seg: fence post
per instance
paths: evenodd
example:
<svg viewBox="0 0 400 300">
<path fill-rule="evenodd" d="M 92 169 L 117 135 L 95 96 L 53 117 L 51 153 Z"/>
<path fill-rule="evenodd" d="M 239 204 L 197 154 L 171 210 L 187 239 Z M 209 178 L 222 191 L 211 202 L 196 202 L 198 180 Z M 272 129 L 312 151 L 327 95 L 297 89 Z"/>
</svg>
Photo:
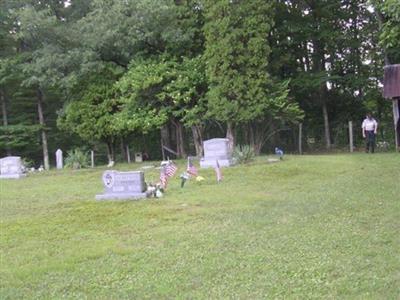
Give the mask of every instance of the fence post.
<svg viewBox="0 0 400 300">
<path fill-rule="evenodd" d="M 349 141 L 350 147 L 350 151 L 352 154 L 354 150 L 353 135 L 353 126 L 352 121 L 349 121 Z"/>
<path fill-rule="evenodd" d="M 130 153 L 129 146 L 128 144 L 126 147 L 127 159 L 128 163 L 131 163 Z"/>
<path fill-rule="evenodd" d="M 299 148 L 299 154 L 302 155 L 302 125 L 304 124 L 300 123 L 299 124 L 299 140 L 298 144 Z"/>
<path fill-rule="evenodd" d="M 91 150 L 91 168 L 94 168 L 94 152 L 95 151 Z"/>
</svg>

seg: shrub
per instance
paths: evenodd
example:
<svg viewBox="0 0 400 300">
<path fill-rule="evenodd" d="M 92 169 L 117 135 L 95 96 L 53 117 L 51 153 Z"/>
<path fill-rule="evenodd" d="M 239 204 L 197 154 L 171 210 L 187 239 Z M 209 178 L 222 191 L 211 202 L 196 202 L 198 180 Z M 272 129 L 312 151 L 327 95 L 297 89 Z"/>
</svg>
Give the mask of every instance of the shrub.
<svg viewBox="0 0 400 300">
<path fill-rule="evenodd" d="M 253 160 L 255 156 L 255 155 L 254 151 L 252 147 L 248 145 L 239 145 L 237 146 L 236 146 L 233 152 L 233 157 L 236 163 L 241 164 L 247 163 Z"/>
<path fill-rule="evenodd" d="M 28 158 L 24 157 L 23 159 L 22 157 L 22 165 L 24 169 L 28 169 L 34 167 L 34 161 Z"/>
<path fill-rule="evenodd" d="M 67 152 L 67 156 L 65 160 L 65 167 L 66 167 L 74 169 L 78 169 L 85 168 L 89 166 L 89 155 L 80 149 L 74 149 Z"/>
</svg>

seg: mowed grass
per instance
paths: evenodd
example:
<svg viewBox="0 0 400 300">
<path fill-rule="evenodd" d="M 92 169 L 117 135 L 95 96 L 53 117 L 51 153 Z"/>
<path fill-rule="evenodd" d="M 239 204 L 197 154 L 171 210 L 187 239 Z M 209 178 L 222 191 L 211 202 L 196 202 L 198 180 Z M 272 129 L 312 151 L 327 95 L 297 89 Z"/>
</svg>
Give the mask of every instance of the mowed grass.
<svg viewBox="0 0 400 300">
<path fill-rule="evenodd" d="M 346 155 L 290 156 L 282 163 L 267 164 L 265 156 L 250 164 L 223 169 L 224 181 L 217 185 L 213 170 L 199 170 L 206 180 L 200 183 L 191 181 L 181 190 L 178 175 L 171 182 L 164 198 L 125 202 L 96 202 L 93 197 L 102 191 L 101 175 L 104 168 L 75 171 L 65 170 L 31 175 L 19 181 L 0 180 L 1 218 L 1 232 L 0 299 L 55 299 L 59 298 L 88 299 L 238 298 L 243 299 L 286 298 L 321 298 L 398 299 L 400 294 L 400 154 Z M 156 181 L 158 174 L 155 169 L 145 172 L 146 180 Z M 136 170 L 140 165 L 116 165 L 116 170 Z M 181 161 L 181 172 L 186 162 Z"/>
</svg>

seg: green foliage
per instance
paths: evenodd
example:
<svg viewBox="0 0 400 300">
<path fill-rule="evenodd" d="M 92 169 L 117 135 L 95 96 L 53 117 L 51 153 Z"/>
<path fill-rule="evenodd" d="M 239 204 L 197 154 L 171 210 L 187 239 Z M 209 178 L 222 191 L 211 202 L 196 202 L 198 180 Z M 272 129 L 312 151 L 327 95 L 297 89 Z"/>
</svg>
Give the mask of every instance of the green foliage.
<svg viewBox="0 0 400 300">
<path fill-rule="evenodd" d="M 30 158 L 23 157 L 22 160 L 22 165 L 24 169 L 26 169 L 34 167 L 34 165 L 35 165 L 33 160 L 29 159 Z"/>
<path fill-rule="evenodd" d="M 270 48 L 265 39 L 269 34 L 273 25 L 272 14 L 272 1 L 257 0 L 255 1 L 206 1 L 205 35 L 206 39 L 205 57 L 207 61 L 207 74 L 209 78 L 209 115 L 220 121 L 226 122 L 241 123 L 249 121 L 260 116 L 269 108 L 270 100 L 268 96 L 268 86 L 272 81 L 267 71 L 268 61 L 267 57 L 270 53 Z"/>
<path fill-rule="evenodd" d="M 68 168 L 76 169 L 87 168 L 89 165 L 89 156 L 87 152 L 82 150 L 78 148 L 68 151 L 67 154 L 65 161 L 65 167 Z"/>
<path fill-rule="evenodd" d="M 180 62 L 172 59 L 150 60 L 137 60 L 132 62 L 127 73 L 120 80 L 116 85 L 119 92 L 122 103 L 124 103 L 123 109 L 119 117 L 126 123 L 126 129 L 146 132 L 152 129 L 160 127 L 172 118 L 178 119 L 187 126 L 199 123 L 206 110 L 206 102 L 205 95 L 207 86 L 202 57 L 196 57 L 191 59 L 185 58 Z"/>
<path fill-rule="evenodd" d="M 400 63 L 400 2 L 397 0 L 386 0 L 384 1 L 372 1 L 374 4 L 376 9 L 382 14 L 383 22 L 381 30 L 380 41 L 385 50 L 391 64 Z"/>
<path fill-rule="evenodd" d="M 41 128 L 39 125 L 27 125 L 20 124 L 16 125 L 0 126 L 0 148 L 7 149 L 12 149 L 19 150 L 23 149 L 27 147 L 33 147 L 34 145 L 38 145 L 38 138 L 39 132 Z"/>
<path fill-rule="evenodd" d="M 81 99 L 77 99 L 68 103 L 64 109 L 59 114 L 58 125 L 61 129 L 74 132 L 82 138 L 92 142 L 97 141 L 109 141 L 122 134 L 118 113 L 120 113 L 122 104 L 116 96 L 115 90 L 113 87 L 114 82 L 117 78 L 118 73 L 111 67 L 104 69 L 101 73 L 94 75 L 87 80 L 87 85 Z"/>
<path fill-rule="evenodd" d="M 241 164 L 245 164 L 250 162 L 254 160 L 255 156 L 254 149 L 249 145 L 238 145 L 234 148 L 233 155 L 233 156 L 235 163 Z"/>
<path fill-rule="evenodd" d="M 383 101 L 380 89 L 384 52 L 392 63 L 399 62 L 400 37 L 399 0 L 311 1 L 275 1 L 271 0 L 237 1 L 190 0 L 186 1 L 153 0 L 120 1 L 98 0 L 72 0 L 67 7 L 64 1 L 45 0 L 41 1 L 0 0 L 0 92 L 4 97 L 5 109 L 0 114 L 12 126 L 30 126 L 37 122 L 37 88 L 45 95 L 43 106 L 50 151 L 61 141 L 73 140 L 69 147 L 75 147 L 77 134 L 87 145 L 102 142 L 113 144 L 122 137 L 138 137 L 171 123 L 199 127 L 199 138 L 220 135 L 226 123 L 232 123 L 230 128 L 253 129 L 244 136 L 255 137 L 256 154 L 273 133 L 302 120 L 312 127 L 320 127 L 323 121 L 321 106 L 325 105 L 331 126 L 362 118 L 367 108 L 373 108 L 381 124 L 390 124 L 392 119 L 390 102 Z M 7 134 L 1 129 L 0 153 L 23 150 L 22 156 L 33 155 L 37 158 L 42 155 L 36 133 L 29 129 L 29 143 L 24 141 L 22 129 Z M 56 127 L 57 112 L 61 112 L 57 124 L 65 130 L 60 133 Z M 192 144 L 184 131 L 185 144 Z M 336 129 L 332 128 L 332 139 Z"/>
</svg>

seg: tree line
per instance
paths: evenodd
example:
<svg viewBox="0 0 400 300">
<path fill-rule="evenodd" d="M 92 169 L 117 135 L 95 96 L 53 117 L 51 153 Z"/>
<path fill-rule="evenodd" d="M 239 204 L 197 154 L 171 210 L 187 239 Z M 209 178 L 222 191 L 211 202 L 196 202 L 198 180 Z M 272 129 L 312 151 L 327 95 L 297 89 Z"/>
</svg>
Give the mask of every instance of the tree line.
<svg viewBox="0 0 400 300">
<path fill-rule="evenodd" d="M 57 148 L 70 149 L 77 147 L 105 148 L 108 160 L 115 160 L 118 150 L 127 151 L 125 146 L 133 143 L 136 148 L 150 148 L 159 155 L 161 145 L 174 149 L 181 158 L 190 153 L 202 156 L 202 141 L 206 137 L 227 136 L 232 147 L 239 143 L 249 144 L 257 154 L 269 149 L 273 143 L 279 143 L 279 132 L 302 121 L 310 128 L 323 128 L 324 146 L 329 150 L 336 141 L 332 131 L 337 123 L 362 118 L 366 111 L 372 111 L 381 122 L 390 122 L 391 105 L 381 97 L 381 81 L 384 64 L 400 63 L 400 3 L 396 0 L 375 1 L 367 0 L 157 0 L 5 0 L 0 3 L 0 92 L 2 125 L 0 129 L 0 155 L 18 154 L 43 163 L 46 169 L 50 164 L 49 153 Z"/>
</svg>

